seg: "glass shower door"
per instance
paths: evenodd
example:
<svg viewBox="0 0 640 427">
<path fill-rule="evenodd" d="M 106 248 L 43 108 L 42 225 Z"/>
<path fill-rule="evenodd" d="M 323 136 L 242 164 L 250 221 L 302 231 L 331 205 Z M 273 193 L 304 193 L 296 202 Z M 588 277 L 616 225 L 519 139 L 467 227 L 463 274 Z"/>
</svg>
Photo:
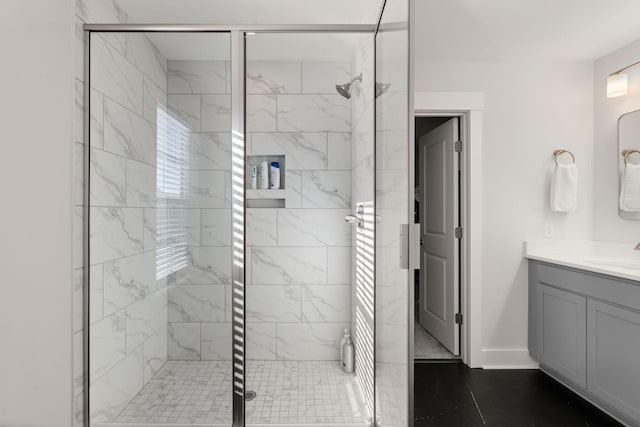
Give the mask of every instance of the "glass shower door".
<svg viewBox="0 0 640 427">
<path fill-rule="evenodd" d="M 412 135 L 411 123 L 413 119 L 410 71 L 410 31 L 409 12 L 411 0 L 386 0 L 376 39 L 376 151 L 375 174 L 376 242 L 375 246 L 376 298 L 376 419 L 381 427 L 403 427 L 413 425 L 413 421 L 410 417 L 412 401 L 412 356 L 409 352 L 412 310 L 409 297 L 412 292 L 409 279 L 414 273 L 409 269 L 407 257 L 401 262 L 401 252 L 409 247 L 408 241 L 401 240 L 399 231 L 403 224 L 413 224 L 413 209 L 408 209 L 414 197 L 410 192 L 411 172 L 410 146 Z"/>
<path fill-rule="evenodd" d="M 89 181 L 89 303 L 87 309 L 89 317 L 89 422 L 92 427 L 113 424 L 200 424 L 230 426 L 232 421 L 232 278 L 232 142 L 230 33 L 182 33 L 90 32 L 89 112 L 90 116 Z"/>
</svg>

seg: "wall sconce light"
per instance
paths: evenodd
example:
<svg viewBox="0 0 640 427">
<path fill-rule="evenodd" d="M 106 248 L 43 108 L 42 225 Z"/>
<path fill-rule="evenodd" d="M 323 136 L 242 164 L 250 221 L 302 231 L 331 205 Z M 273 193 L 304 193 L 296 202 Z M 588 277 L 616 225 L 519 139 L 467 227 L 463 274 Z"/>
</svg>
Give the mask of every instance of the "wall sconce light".
<svg viewBox="0 0 640 427">
<path fill-rule="evenodd" d="M 618 97 L 626 95 L 628 90 L 628 76 L 625 72 L 624 74 L 623 71 L 640 64 L 640 61 L 632 64 L 613 72 L 609 76 L 607 80 L 607 97 L 610 98 Z"/>
</svg>

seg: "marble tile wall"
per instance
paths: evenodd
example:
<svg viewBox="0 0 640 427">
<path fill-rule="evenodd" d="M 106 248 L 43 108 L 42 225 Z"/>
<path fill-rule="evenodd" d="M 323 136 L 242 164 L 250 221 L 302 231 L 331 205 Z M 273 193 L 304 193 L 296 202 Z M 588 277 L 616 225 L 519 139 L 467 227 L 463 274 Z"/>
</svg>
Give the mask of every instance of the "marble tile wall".
<svg viewBox="0 0 640 427">
<path fill-rule="evenodd" d="M 156 279 L 155 217 L 157 204 L 156 187 L 156 117 L 158 105 L 167 105 L 167 61 L 144 34 L 92 34 L 91 39 L 91 82 L 90 129 L 91 159 L 89 171 L 92 184 L 89 200 L 83 200 L 83 153 L 85 141 L 82 130 L 84 104 L 83 39 L 82 23 L 87 22 L 126 22 L 126 16 L 114 1 L 77 0 L 76 8 L 76 59 L 76 165 L 75 178 L 77 215 L 74 219 L 78 252 L 74 264 L 76 275 L 74 306 L 74 369 L 76 425 L 83 425 L 82 397 L 87 385 L 82 374 L 82 290 L 83 272 L 82 249 L 82 205 L 88 202 L 90 218 L 90 321 L 92 332 L 90 339 L 90 373 L 91 424 L 111 421 L 125 405 L 163 365 L 167 358 L 167 293 L 166 278 Z"/>
<path fill-rule="evenodd" d="M 247 355 L 252 360 L 335 360 L 339 358 L 338 348 L 343 329 L 351 323 L 351 228 L 343 222 L 351 207 L 351 102 L 335 93 L 335 84 L 349 80 L 351 71 L 351 62 L 258 62 L 249 60 L 247 64 L 247 133 L 248 155 L 285 155 L 286 208 L 252 208 L 247 211 Z M 224 184 L 230 168 L 230 103 L 228 67 L 221 61 L 168 61 L 168 100 L 170 110 L 183 119 L 193 128 L 196 141 L 193 172 L 200 174 L 199 184 L 208 183 L 201 193 L 213 194 L 216 183 Z M 204 281 L 189 273 L 178 272 L 176 283 L 169 286 L 169 358 L 175 360 L 230 360 L 230 292 L 229 271 L 224 271 L 224 265 L 203 265 L 198 271 L 208 273 Z M 230 263 L 230 206 L 228 201 L 200 200 L 190 209 L 191 251 L 216 251 L 215 258 Z"/>
</svg>

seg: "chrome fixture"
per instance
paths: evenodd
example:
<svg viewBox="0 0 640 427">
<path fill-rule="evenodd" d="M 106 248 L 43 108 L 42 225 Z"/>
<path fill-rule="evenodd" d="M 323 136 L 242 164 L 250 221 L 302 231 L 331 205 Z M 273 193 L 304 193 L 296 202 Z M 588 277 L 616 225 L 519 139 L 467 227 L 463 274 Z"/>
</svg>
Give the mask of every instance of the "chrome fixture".
<svg viewBox="0 0 640 427">
<path fill-rule="evenodd" d="M 356 224 L 358 228 L 360 228 L 364 227 L 364 221 L 363 217 L 364 211 L 364 207 L 361 203 L 357 206 L 357 210 L 356 215 L 346 215 L 345 218 L 345 222 L 351 224 Z"/>
<path fill-rule="evenodd" d="M 638 243 L 634 248 L 634 250 L 640 250 L 640 243 Z"/>
<path fill-rule="evenodd" d="M 389 88 L 391 84 L 389 83 L 376 82 L 375 89 L 376 95 L 375 93 L 376 98 L 377 98 L 386 92 Z"/>
<path fill-rule="evenodd" d="M 335 87 L 337 91 L 339 94 L 347 99 L 351 99 L 351 94 L 350 90 L 353 83 L 357 81 L 363 82 L 362 81 L 362 73 L 359 74 L 359 75 L 353 78 L 347 83 L 340 85 L 336 85 Z"/>
</svg>

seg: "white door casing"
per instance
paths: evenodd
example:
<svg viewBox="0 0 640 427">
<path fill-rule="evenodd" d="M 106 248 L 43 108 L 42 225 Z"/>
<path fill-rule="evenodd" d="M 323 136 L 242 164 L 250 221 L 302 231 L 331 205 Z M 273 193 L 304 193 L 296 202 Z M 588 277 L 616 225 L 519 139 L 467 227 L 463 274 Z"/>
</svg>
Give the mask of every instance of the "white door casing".
<svg viewBox="0 0 640 427">
<path fill-rule="evenodd" d="M 460 329 L 455 317 L 459 307 L 459 239 L 454 235 L 459 223 L 459 156 L 455 149 L 455 142 L 459 139 L 459 118 L 453 118 L 419 139 L 418 150 L 418 161 L 420 189 L 420 225 L 422 242 L 421 249 L 419 322 L 425 329 L 455 355 L 460 355 Z"/>
</svg>

